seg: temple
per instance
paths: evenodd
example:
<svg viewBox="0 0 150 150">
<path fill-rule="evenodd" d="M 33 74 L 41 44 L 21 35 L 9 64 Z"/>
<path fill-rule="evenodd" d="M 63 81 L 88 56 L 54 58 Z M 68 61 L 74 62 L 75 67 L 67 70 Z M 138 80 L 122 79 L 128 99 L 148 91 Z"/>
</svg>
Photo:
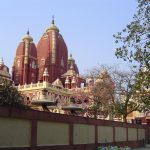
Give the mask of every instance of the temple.
<svg viewBox="0 0 150 150">
<path fill-rule="evenodd" d="M 51 105 L 51 111 L 58 113 L 64 113 L 61 107 L 68 105 L 70 97 L 75 97 L 77 105 L 83 108 L 83 109 L 87 109 L 93 102 L 93 95 L 90 94 L 91 90 L 95 85 L 104 81 L 108 84 L 110 88 L 114 89 L 114 84 L 109 75 L 107 71 L 101 72 L 98 79 L 89 78 L 85 80 L 80 74 L 75 60 L 72 56 L 72 54 L 68 55 L 68 51 L 67 46 L 58 28 L 55 23 L 53 18 L 50 25 L 45 31 L 36 45 L 34 41 L 28 30 L 25 36 L 23 36 L 22 40 L 17 47 L 13 65 L 12 68 L 12 79 L 8 67 L 5 65 L 2 58 L 0 60 L 0 79 L 8 80 L 12 82 L 18 90 L 24 94 L 25 98 L 25 104 L 30 105 L 36 109 L 41 110 L 43 109 L 39 107 L 41 103 L 50 104 L 56 104 L 55 107 Z M 139 115 L 139 112 L 136 112 L 137 114 L 130 115 L 130 120 L 134 118 Z M 99 115 L 99 119 L 100 118 L 110 119 L 107 116 Z M 104 93 L 108 95 L 106 89 Z M 39 104 L 39 106 L 33 106 L 35 104 Z M 89 99 L 87 98 L 87 94 L 89 94 Z M 108 100 L 110 98 L 107 96 Z"/>
<path fill-rule="evenodd" d="M 13 65 L 12 70 L 12 79 L 16 88 L 24 94 L 26 99 L 25 102 L 30 105 L 34 100 L 40 101 L 43 97 L 43 90 L 47 90 L 46 96 L 48 101 L 57 101 L 59 106 L 64 106 L 67 101 L 74 93 L 73 90 L 81 87 L 81 83 L 85 85 L 85 80 L 79 75 L 79 71 L 75 60 L 72 56 L 72 54 L 68 55 L 68 51 L 67 46 L 57 26 L 56 26 L 53 18 L 51 23 L 49 27 L 47 28 L 38 42 L 37 47 L 33 40 L 28 30 L 25 36 L 23 36 L 22 40 L 17 47 Z"/>
<path fill-rule="evenodd" d="M 68 58 L 68 50 L 65 42 L 63 38 L 55 24 L 53 19 L 50 26 L 47 28 L 45 32 L 40 39 L 36 47 L 33 41 L 33 39 L 30 35 L 28 30 L 26 34 L 22 39 L 22 40 L 19 44 L 16 51 L 16 55 L 14 59 L 14 62 L 12 70 L 12 78 L 16 86 L 17 85 L 21 85 L 35 83 L 45 81 L 44 72 L 46 69 L 47 75 L 47 82 L 52 83 L 56 80 L 60 79 L 59 80 L 65 88 L 65 83 L 67 82 L 66 86 L 71 88 L 71 85 L 68 85 L 68 78 L 70 83 L 69 84 L 71 84 L 71 82 L 75 82 L 76 86 L 80 87 L 81 82 L 83 82 L 83 80 L 79 79 L 79 73 L 78 68 L 71 54 Z"/>
</svg>

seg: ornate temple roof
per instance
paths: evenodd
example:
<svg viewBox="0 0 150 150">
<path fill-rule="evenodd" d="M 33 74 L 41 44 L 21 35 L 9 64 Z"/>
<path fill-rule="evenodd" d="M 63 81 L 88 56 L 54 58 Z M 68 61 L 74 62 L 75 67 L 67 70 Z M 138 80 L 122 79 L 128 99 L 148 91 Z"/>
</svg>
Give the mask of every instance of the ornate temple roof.
<svg viewBox="0 0 150 150">
<path fill-rule="evenodd" d="M 29 29 L 26 34 L 22 39 L 24 41 L 28 39 L 29 41 L 33 41 L 33 38 L 30 36 L 29 31 Z"/>
<path fill-rule="evenodd" d="M 9 73 L 9 68 L 4 64 L 3 59 L 4 58 L 0 58 L 0 77 L 5 78 L 10 80 L 11 79 L 11 75 Z"/>
<path fill-rule="evenodd" d="M 32 83 L 30 82 L 35 83 L 39 81 L 43 81 L 43 76 L 48 75 L 47 82 L 52 83 L 58 78 L 60 78 L 63 76 L 75 76 L 79 73 L 77 65 L 75 63 L 75 59 L 74 59 L 71 54 L 68 58 L 68 50 L 65 42 L 62 35 L 61 35 L 57 26 L 55 25 L 54 18 L 53 18 L 51 23 L 50 25 L 43 34 L 40 39 L 36 47 L 34 43 L 33 44 L 33 39 L 30 34 L 28 30 L 26 34 L 22 39 L 22 40 L 19 44 L 16 51 L 16 55 L 14 59 L 14 62 L 12 70 L 13 74 L 13 79 L 16 85 L 21 84 L 21 85 L 27 83 L 27 84 Z M 62 80 L 63 86 L 65 81 Z M 47 68 L 47 69 L 45 73 L 45 68 Z M 73 69 L 70 68 L 73 67 Z"/>
<path fill-rule="evenodd" d="M 54 18 L 53 18 L 50 26 L 48 27 L 46 31 L 42 36 L 37 45 L 37 54 L 39 70 L 38 80 L 41 80 L 43 75 L 43 71 L 45 67 L 48 69 L 49 73 L 49 82 L 51 83 L 53 82 L 63 74 L 67 71 L 67 70 L 68 50 L 65 42 L 62 36 L 59 32 L 59 30 L 56 26 L 54 22 Z"/>
<path fill-rule="evenodd" d="M 49 27 L 47 28 L 46 32 L 49 32 L 50 30 L 54 30 L 58 32 L 59 32 L 59 30 L 55 24 L 54 19 L 55 18 L 53 18 L 51 23 Z"/>
<path fill-rule="evenodd" d="M 75 74 L 79 74 L 79 71 L 77 66 L 75 62 L 75 60 L 72 56 L 72 54 L 70 54 L 68 58 L 68 68 L 69 70 L 72 65 L 74 69 L 74 71 L 77 73 Z"/>
<path fill-rule="evenodd" d="M 72 63 L 68 71 L 61 76 L 62 78 L 71 77 L 69 76 L 73 77 L 71 76 L 76 76 L 77 74 L 75 70 L 74 69 L 73 65 Z"/>
<path fill-rule="evenodd" d="M 33 43 L 33 39 L 30 35 L 28 30 L 26 34 L 22 39 L 22 42 L 20 42 L 17 48 L 16 53 L 16 57 L 20 57 L 21 55 L 21 58 L 24 54 L 25 45 L 25 41 L 28 40 L 30 44 L 28 45 L 30 45 L 29 50 L 29 55 L 33 57 L 37 57 L 37 53 L 35 44 Z"/>
<path fill-rule="evenodd" d="M 62 83 L 58 77 L 52 84 L 52 85 L 56 86 L 63 87 Z"/>
</svg>

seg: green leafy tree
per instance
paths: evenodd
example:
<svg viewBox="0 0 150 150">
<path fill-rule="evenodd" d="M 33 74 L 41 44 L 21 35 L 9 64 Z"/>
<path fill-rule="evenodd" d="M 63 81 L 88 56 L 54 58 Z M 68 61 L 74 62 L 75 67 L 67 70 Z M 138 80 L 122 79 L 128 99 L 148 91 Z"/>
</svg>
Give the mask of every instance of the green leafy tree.
<svg viewBox="0 0 150 150">
<path fill-rule="evenodd" d="M 116 116 L 121 116 L 123 117 L 123 121 L 126 122 L 127 120 L 127 116 L 131 113 L 135 111 L 141 111 L 145 105 L 144 104 L 139 91 L 137 91 L 136 86 L 136 73 L 135 76 L 133 72 L 129 72 L 115 71 L 113 79 L 114 79 L 115 85 L 115 98 L 114 107 Z"/>
<path fill-rule="evenodd" d="M 25 105 L 24 104 L 24 96 L 19 92 L 17 90 L 11 83 L 10 81 L 5 81 L 3 80 L 0 84 L 0 106 L 6 106 L 20 108 L 24 109 L 28 109 L 30 107 Z"/>
<path fill-rule="evenodd" d="M 143 107 L 143 111 L 150 110 L 150 70 L 146 70 L 148 69 L 144 70 L 140 70 L 136 76 L 136 85 L 135 85 L 137 90 L 139 91 L 140 95 L 139 95 L 141 98 L 143 103 L 144 103 Z"/>
<path fill-rule="evenodd" d="M 137 12 L 135 13 L 132 21 L 120 32 L 119 32 L 115 35 L 114 36 L 119 46 L 116 48 L 116 52 L 115 53 L 117 57 L 117 58 L 121 58 L 125 61 L 129 61 L 136 69 L 137 74 L 136 76 L 137 80 L 136 81 L 135 86 L 140 93 L 141 100 L 142 98 L 144 103 L 145 101 L 145 106 L 147 105 L 148 110 L 150 105 L 149 99 L 150 97 L 150 0 L 138 0 Z"/>
<path fill-rule="evenodd" d="M 137 14 L 136 12 L 135 16 L 134 14 L 133 21 L 126 26 L 121 32 L 119 32 L 115 35 L 114 36 L 116 39 L 116 43 L 119 43 L 119 47 L 116 50 L 116 56 L 119 58 L 123 58 L 126 62 L 126 60 L 131 61 L 129 62 L 135 61 L 142 67 L 150 68 L 150 0 L 138 0 Z"/>
</svg>

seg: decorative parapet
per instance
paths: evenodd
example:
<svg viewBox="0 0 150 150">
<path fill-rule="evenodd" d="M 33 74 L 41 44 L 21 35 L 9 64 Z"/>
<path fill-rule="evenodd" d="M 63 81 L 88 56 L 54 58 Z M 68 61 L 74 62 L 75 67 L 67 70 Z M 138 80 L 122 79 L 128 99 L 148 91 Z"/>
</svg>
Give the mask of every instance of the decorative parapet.
<svg viewBox="0 0 150 150">
<path fill-rule="evenodd" d="M 37 82 L 39 83 L 33 84 L 34 83 L 22 85 L 16 86 L 17 89 L 19 89 L 17 90 L 22 92 L 29 91 L 38 90 L 46 88 L 47 89 L 50 91 L 52 91 L 56 93 L 57 93 L 61 94 L 59 93 L 70 95 L 72 95 L 72 92 L 65 88 L 52 85 L 51 83 L 45 82 L 41 82 L 43 83 Z"/>
</svg>

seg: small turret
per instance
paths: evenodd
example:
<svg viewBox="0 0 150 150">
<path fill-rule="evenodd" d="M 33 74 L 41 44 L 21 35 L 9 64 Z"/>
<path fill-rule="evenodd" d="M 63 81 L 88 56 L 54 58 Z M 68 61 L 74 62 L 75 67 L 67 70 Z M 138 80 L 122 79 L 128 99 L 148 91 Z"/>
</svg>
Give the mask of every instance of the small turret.
<svg viewBox="0 0 150 150">
<path fill-rule="evenodd" d="M 71 82 L 71 88 L 76 88 L 77 87 L 76 78 L 74 75 Z"/>
<path fill-rule="evenodd" d="M 43 81 L 48 82 L 49 74 L 48 73 L 48 69 L 46 67 L 43 74 Z"/>
<path fill-rule="evenodd" d="M 70 84 L 69 77 L 67 75 L 65 82 L 65 88 L 71 89 L 70 88 Z"/>
<path fill-rule="evenodd" d="M 74 66 L 73 67 L 74 71 L 78 74 L 79 74 L 78 68 L 75 62 L 75 60 L 72 56 L 72 54 L 70 54 L 68 58 L 67 64 L 67 68 L 69 71 L 70 67 Z"/>
<path fill-rule="evenodd" d="M 68 58 L 68 69 L 70 69 L 71 65 L 74 66 L 75 61 L 73 57 L 72 58 L 72 54 L 70 54 Z"/>
</svg>

